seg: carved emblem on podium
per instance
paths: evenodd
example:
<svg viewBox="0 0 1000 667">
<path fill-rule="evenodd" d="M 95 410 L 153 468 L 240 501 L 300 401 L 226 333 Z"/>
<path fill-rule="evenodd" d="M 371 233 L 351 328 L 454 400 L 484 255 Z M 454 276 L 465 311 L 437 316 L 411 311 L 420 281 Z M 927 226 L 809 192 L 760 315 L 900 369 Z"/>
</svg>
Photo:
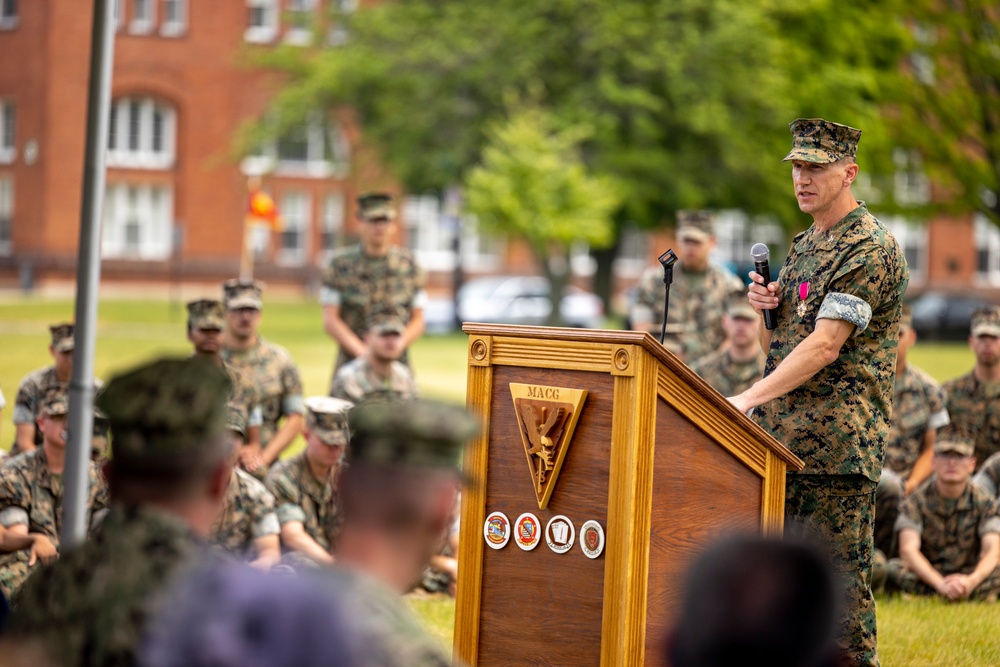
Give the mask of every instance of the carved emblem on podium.
<svg viewBox="0 0 1000 667">
<path fill-rule="evenodd" d="M 588 392 L 584 390 L 515 383 L 509 383 L 520 433 L 528 464 L 539 509 L 546 509 L 555 486 Z"/>
</svg>

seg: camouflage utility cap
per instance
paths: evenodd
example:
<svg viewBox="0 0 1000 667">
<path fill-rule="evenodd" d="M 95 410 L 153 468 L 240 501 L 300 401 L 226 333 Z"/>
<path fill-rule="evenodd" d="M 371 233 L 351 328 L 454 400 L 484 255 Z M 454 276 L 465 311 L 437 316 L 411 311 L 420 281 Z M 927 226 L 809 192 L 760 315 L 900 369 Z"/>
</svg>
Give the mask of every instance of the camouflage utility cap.
<svg viewBox="0 0 1000 667">
<path fill-rule="evenodd" d="M 69 323 L 53 324 L 49 327 L 51 338 L 51 345 L 56 352 L 66 352 L 73 351 L 75 346 L 74 336 L 75 328 L 73 324 Z"/>
<path fill-rule="evenodd" d="M 900 327 L 912 328 L 912 306 L 907 303 L 902 304 L 902 310 L 900 322 Z"/>
<path fill-rule="evenodd" d="M 933 449 L 935 454 L 940 454 L 950 452 L 956 452 L 963 456 L 970 457 L 974 455 L 974 447 L 973 443 L 965 439 L 954 437 L 946 437 L 935 442 Z"/>
<path fill-rule="evenodd" d="M 231 310 L 245 308 L 262 309 L 262 293 L 265 285 L 257 280 L 247 281 L 240 279 L 232 279 L 223 283 L 223 301 L 225 308 Z"/>
<path fill-rule="evenodd" d="M 63 386 L 50 386 L 45 389 L 40 404 L 40 412 L 50 417 L 61 416 L 65 416 L 68 412 L 68 398 L 67 387 Z"/>
<path fill-rule="evenodd" d="M 814 163 L 831 163 L 847 157 L 855 157 L 862 130 L 820 119 L 803 119 L 799 118 L 788 125 L 793 138 L 793 146 L 791 151 L 782 161 L 798 160 Z"/>
<path fill-rule="evenodd" d="M 374 315 L 369 319 L 368 330 L 378 335 L 390 333 L 402 334 L 405 329 L 405 325 L 401 317 L 392 313 L 380 313 Z"/>
<path fill-rule="evenodd" d="M 726 312 L 730 317 L 751 320 L 757 320 L 759 316 L 750 304 L 745 295 L 741 294 L 732 297 L 728 300 Z"/>
<path fill-rule="evenodd" d="M 678 231 L 677 235 L 679 240 L 691 240 L 705 243 L 715 237 L 714 224 L 714 217 L 711 212 L 703 210 L 679 210 L 677 214 Z"/>
<path fill-rule="evenodd" d="M 349 439 L 348 413 L 354 404 L 349 401 L 327 396 L 314 396 L 305 400 L 306 414 L 306 430 L 316 435 L 323 443 L 331 446 L 340 445 L 347 446 Z"/>
<path fill-rule="evenodd" d="M 206 439 L 223 432 L 226 420 L 226 402 L 231 386 L 226 372 L 211 364 L 194 358 L 164 358 L 143 365 L 114 377 L 97 396 L 96 405 L 107 415 L 112 431 L 112 452 L 115 462 L 129 466 L 148 467 L 175 466 L 186 462 L 204 448 Z"/>
<path fill-rule="evenodd" d="M 371 192 L 363 194 L 358 197 L 358 214 L 361 219 L 366 221 L 382 219 L 394 220 L 395 216 L 395 212 L 392 195 L 384 192 Z"/>
<path fill-rule="evenodd" d="M 983 306 L 974 311 L 971 318 L 971 332 L 972 336 L 988 335 L 1000 337 L 1000 307 L 996 306 Z"/>
<path fill-rule="evenodd" d="M 378 401 L 356 406 L 350 413 L 351 443 L 351 463 L 414 467 L 456 469 L 462 450 L 469 440 L 482 430 L 479 421 L 464 407 L 426 399 L 412 399 L 401 401 Z"/>
<path fill-rule="evenodd" d="M 187 303 L 188 317 L 191 328 L 197 330 L 215 330 L 220 331 L 225 328 L 225 309 L 220 301 L 207 299 L 200 299 Z"/>
</svg>

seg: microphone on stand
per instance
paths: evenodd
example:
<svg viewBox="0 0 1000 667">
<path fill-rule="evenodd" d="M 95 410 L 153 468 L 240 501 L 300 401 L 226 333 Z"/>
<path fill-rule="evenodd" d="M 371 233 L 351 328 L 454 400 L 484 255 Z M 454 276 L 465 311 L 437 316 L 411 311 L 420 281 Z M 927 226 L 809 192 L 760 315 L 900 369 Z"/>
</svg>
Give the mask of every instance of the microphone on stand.
<svg viewBox="0 0 1000 667">
<path fill-rule="evenodd" d="M 673 249 L 669 249 L 658 258 L 664 270 L 664 276 L 663 280 L 665 288 L 664 303 L 664 314 L 659 341 L 661 345 L 664 343 L 666 326 L 669 309 L 669 292 L 673 279 L 673 265 L 679 260 Z"/>
<path fill-rule="evenodd" d="M 762 243 L 757 243 L 751 247 L 751 253 L 756 272 L 763 277 L 764 285 L 767 286 L 771 281 L 769 269 L 769 251 L 767 246 Z M 774 330 L 777 325 L 777 317 L 774 309 L 767 309 L 763 311 L 765 327 L 768 330 Z"/>
</svg>

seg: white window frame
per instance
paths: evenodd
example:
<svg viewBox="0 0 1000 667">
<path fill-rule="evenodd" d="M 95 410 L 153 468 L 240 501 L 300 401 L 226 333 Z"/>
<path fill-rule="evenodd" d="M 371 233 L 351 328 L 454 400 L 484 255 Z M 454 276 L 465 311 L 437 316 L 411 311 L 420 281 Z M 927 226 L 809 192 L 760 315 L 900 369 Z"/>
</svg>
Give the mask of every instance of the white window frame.
<svg viewBox="0 0 1000 667">
<path fill-rule="evenodd" d="M 244 34 L 245 41 L 253 43 L 269 43 L 274 41 L 278 33 L 280 20 L 279 13 L 279 0 L 247 0 L 246 4 L 248 12 L 248 25 Z M 250 17 L 255 9 L 262 12 L 263 20 L 260 25 L 251 25 Z"/>
<path fill-rule="evenodd" d="M 132 18 L 129 24 L 128 33 L 138 35 L 144 35 L 152 33 L 156 24 L 156 0 L 129 0 L 132 4 Z M 141 17 L 137 11 L 140 5 L 145 7 L 148 11 L 148 17 Z"/>
<path fill-rule="evenodd" d="M 124 3 L 128 0 L 114 0 L 113 11 L 115 30 L 117 32 L 123 29 L 125 21 L 124 20 L 124 8 L 123 10 Z"/>
<path fill-rule="evenodd" d="M 309 120 L 306 129 L 306 160 L 282 158 L 279 154 L 277 141 L 270 142 L 261 149 L 243 159 L 240 166 L 242 172 L 248 176 L 258 176 L 270 173 L 280 176 L 321 179 L 328 178 L 343 178 L 348 175 L 350 166 L 350 144 L 342 127 L 336 123 L 330 123 L 326 128 L 314 117 Z"/>
<path fill-rule="evenodd" d="M 717 212 L 715 218 L 716 245 L 711 254 L 712 261 L 728 268 L 743 266 L 751 262 L 750 250 L 755 243 L 767 244 L 772 257 L 771 264 L 772 278 L 776 278 L 779 267 L 775 267 L 774 258 L 778 250 L 783 256 L 785 236 L 779 224 L 765 219 L 754 219 L 740 209 L 725 209 Z M 737 276 L 745 283 L 749 281 L 745 275 Z"/>
<path fill-rule="evenodd" d="M 288 0 L 288 7 L 286 14 L 288 25 L 284 39 L 286 43 L 298 46 L 305 46 L 311 43 L 312 37 L 312 28 L 316 15 L 316 0 Z"/>
<path fill-rule="evenodd" d="M 188 0 L 162 0 L 163 5 L 162 10 L 162 19 L 160 29 L 160 35 L 167 37 L 178 37 L 183 35 L 187 32 L 188 9 Z M 169 8 L 174 7 L 177 13 L 177 17 L 171 20 Z"/>
<path fill-rule="evenodd" d="M 650 234 L 643 230 L 635 223 L 626 223 L 623 227 L 617 255 L 613 262 L 612 271 L 614 276 L 629 279 L 637 279 L 648 264 L 648 251 L 650 240 Z"/>
<path fill-rule="evenodd" d="M 275 262 L 280 265 L 289 266 L 302 266 L 308 261 L 309 253 L 312 212 L 312 199 L 309 193 L 305 191 L 289 191 L 282 194 L 279 207 L 283 223 L 283 231 L 277 234 L 278 242 L 275 257 Z M 284 234 L 291 231 L 296 232 L 299 242 L 296 247 L 286 247 Z"/>
<path fill-rule="evenodd" d="M 916 266 L 907 260 L 909 268 L 909 286 L 914 287 L 922 287 L 927 279 L 927 270 L 929 259 L 929 225 L 912 221 L 902 216 L 879 216 L 879 218 L 890 231 L 904 252 L 904 258 L 908 248 L 913 246 L 917 260 Z"/>
<path fill-rule="evenodd" d="M 14 180 L 12 176 L 8 175 L 0 175 L 0 221 L 6 220 L 6 236 L 0 234 L 0 256 L 8 256 L 12 254 L 13 248 L 12 237 L 14 214 Z M 4 229 L 3 225 L 0 225 L 0 232 Z"/>
<path fill-rule="evenodd" d="M 23 0 L 0 0 L 0 30 L 12 30 L 17 28 L 19 24 L 19 2 Z"/>
<path fill-rule="evenodd" d="M 991 222 L 981 213 L 976 213 L 974 219 L 974 240 L 976 252 L 975 283 L 980 286 L 989 286 L 993 287 L 1000 286 L 1000 227 Z M 987 266 L 985 270 L 980 268 L 979 255 L 985 251 L 987 255 Z"/>
<path fill-rule="evenodd" d="M 918 152 L 897 147 L 893 152 L 893 159 L 895 167 L 894 176 L 894 198 L 897 203 L 904 206 L 918 206 L 928 204 L 931 198 L 931 190 L 930 181 L 924 169 L 922 160 Z"/>
<path fill-rule="evenodd" d="M 119 259 L 149 261 L 161 261 L 171 257 L 173 241 L 173 190 L 169 185 L 110 182 L 107 187 L 105 196 L 102 247 L 102 257 L 109 259 Z M 138 237 L 134 244 L 128 240 L 130 228 L 135 229 Z"/>
<path fill-rule="evenodd" d="M 340 245 L 344 228 L 345 214 L 345 198 L 342 192 L 327 193 L 323 200 L 323 206 L 320 218 L 320 224 L 316 257 L 317 265 L 326 266 L 329 262 L 334 251 Z"/>
<path fill-rule="evenodd" d="M 16 107 L 13 101 L 9 99 L 0 99 L 0 164 L 10 164 L 14 162 L 17 156 L 16 143 L 17 138 L 16 129 L 16 120 L 17 118 Z"/>
<path fill-rule="evenodd" d="M 478 273 L 499 269 L 506 246 L 503 240 L 485 236 L 480 231 L 477 219 L 471 216 L 465 216 L 455 220 L 446 214 L 438 198 L 433 195 L 406 196 L 402 209 L 402 217 L 406 230 L 406 244 L 413 252 L 419 264 L 427 271 L 451 271 L 455 269 L 456 259 L 454 245 L 457 224 L 460 235 L 459 244 L 462 266 Z"/>
<path fill-rule="evenodd" d="M 107 155 L 107 163 L 109 167 L 160 170 L 173 168 L 175 157 L 177 115 L 174 108 L 152 97 L 140 96 L 126 96 L 114 100 L 111 111 L 114 133 L 109 127 L 109 143 Z M 154 118 L 156 113 L 161 114 L 162 124 L 162 150 L 154 150 Z M 131 146 L 132 130 L 132 114 L 133 104 L 138 111 L 138 146 Z"/>
</svg>

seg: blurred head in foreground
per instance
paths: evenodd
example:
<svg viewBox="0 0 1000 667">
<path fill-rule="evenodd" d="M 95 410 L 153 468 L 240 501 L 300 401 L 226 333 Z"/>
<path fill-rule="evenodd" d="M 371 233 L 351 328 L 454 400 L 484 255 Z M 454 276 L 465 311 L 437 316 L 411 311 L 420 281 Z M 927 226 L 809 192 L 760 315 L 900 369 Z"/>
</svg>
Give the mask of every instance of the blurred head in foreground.
<svg viewBox="0 0 1000 667">
<path fill-rule="evenodd" d="M 774 667 L 830 667 L 836 664 L 835 638 L 838 596 L 834 573 L 823 558 L 811 547 L 802 543 L 747 537 L 737 537 L 722 540 L 702 554 L 689 571 L 681 608 L 675 625 L 668 637 L 665 649 L 671 667 L 717 667 L 766 663 Z"/>
<path fill-rule="evenodd" d="M 143 667 L 352 667 L 363 664 L 352 622 L 331 586 L 318 576 L 290 576 L 286 574 L 266 574 L 238 564 L 222 564 L 196 571 L 178 582 L 167 598 L 161 612 L 151 620 L 137 663 Z"/>
</svg>

